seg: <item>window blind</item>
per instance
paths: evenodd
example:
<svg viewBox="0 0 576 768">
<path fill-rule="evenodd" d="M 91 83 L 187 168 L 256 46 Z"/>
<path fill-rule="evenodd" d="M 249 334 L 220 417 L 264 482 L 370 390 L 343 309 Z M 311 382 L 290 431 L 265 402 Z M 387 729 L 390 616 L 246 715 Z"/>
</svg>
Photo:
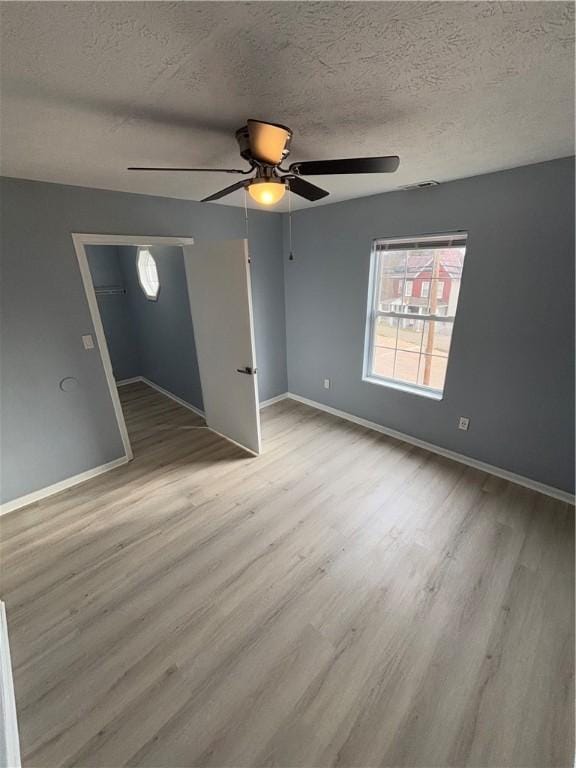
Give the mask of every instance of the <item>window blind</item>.
<svg viewBox="0 0 576 768">
<path fill-rule="evenodd" d="M 416 239 L 402 239 L 404 238 L 375 240 L 374 243 L 376 251 L 401 250 L 424 250 L 437 249 L 453 247 L 466 247 L 467 233 L 460 232 L 452 235 L 438 237 L 434 236 L 426 236 Z"/>
</svg>

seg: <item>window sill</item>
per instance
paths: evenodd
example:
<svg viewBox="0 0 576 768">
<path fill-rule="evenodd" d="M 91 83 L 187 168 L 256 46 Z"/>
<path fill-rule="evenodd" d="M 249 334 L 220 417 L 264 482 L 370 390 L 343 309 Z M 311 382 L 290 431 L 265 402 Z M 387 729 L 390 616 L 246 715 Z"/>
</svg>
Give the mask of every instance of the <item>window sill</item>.
<svg viewBox="0 0 576 768">
<path fill-rule="evenodd" d="M 404 384 L 399 382 L 372 376 L 363 376 L 363 381 L 368 383 L 393 389 L 406 393 L 420 396 L 437 401 L 443 401 L 443 392 L 432 390 L 428 390 L 417 386 L 413 386 L 409 384 Z"/>
</svg>

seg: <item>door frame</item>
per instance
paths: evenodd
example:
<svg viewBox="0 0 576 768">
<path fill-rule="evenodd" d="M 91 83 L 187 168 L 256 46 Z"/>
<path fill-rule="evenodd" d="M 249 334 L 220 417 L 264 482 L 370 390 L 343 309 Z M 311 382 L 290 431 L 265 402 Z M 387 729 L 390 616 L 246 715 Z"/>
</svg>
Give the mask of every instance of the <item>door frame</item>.
<svg viewBox="0 0 576 768">
<path fill-rule="evenodd" d="M 126 457 L 129 461 L 133 459 L 133 454 L 113 372 L 110 356 L 85 248 L 88 245 L 126 245 L 140 247 L 173 246 L 194 245 L 194 239 L 189 237 L 118 235 L 79 233 L 71 233 L 73 243 L 81 275 L 85 293 L 97 342 L 97 348 L 103 367 Z"/>
</svg>

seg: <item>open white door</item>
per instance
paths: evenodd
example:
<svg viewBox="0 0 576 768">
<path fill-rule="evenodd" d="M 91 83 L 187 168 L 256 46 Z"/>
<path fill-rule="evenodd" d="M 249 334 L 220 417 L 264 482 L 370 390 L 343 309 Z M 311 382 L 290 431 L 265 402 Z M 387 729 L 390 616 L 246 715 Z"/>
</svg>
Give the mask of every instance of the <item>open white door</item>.
<svg viewBox="0 0 576 768">
<path fill-rule="evenodd" d="M 184 248 L 187 279 L 207 427 L 256 454 L 260 453 L 261 443 L 250 275 L 246 240 L 207 241 Z"/>
</svg>

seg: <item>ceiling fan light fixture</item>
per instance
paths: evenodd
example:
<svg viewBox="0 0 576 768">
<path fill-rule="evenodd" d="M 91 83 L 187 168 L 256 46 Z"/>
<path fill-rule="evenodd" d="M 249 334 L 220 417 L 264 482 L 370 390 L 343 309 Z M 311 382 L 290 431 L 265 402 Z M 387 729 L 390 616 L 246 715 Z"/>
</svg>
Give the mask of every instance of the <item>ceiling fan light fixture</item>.
<svg viewBox="0 0 576 768">
<path fill-rule="evenodd" d="M 249 194 L 253 200 L 262 205 L 268 206 L 275 205 L 284 197 L 286 189 L 285 184 L 281 179 L 270 180 L 272 179 L 254 179 L 248 187 Z"/>
<path fill-rule="evenodd" d="M 244 169 L 222 168 L 173 168 L 132 166 L 127 170 L 144 171 L 219 172 L 237 174 L 244 176 L 255 174 L 252 178 L 241 180 L 203 198 L 201 202 L 213 202 L 242 189 L 248 192 L 255 202 L 263 206 L 273 206 L 280 202 L 288 189 L 293 194 L 313 203 L 328 196 L 329 192 L 303 178 L 307 176 L 321 176 L 393 173 L 399 167 L 399 157 L 395 155 L 296 162 L 285 168 L 280 165 L 290 153 L 290 145 L 293 133 L 289 127 L 279 124 L 250 119 L 235 132 L 241 157 L 248 162 L 249 167 Z M 426 186 L 435 183 L 429 181 Z"/>
</svg>

